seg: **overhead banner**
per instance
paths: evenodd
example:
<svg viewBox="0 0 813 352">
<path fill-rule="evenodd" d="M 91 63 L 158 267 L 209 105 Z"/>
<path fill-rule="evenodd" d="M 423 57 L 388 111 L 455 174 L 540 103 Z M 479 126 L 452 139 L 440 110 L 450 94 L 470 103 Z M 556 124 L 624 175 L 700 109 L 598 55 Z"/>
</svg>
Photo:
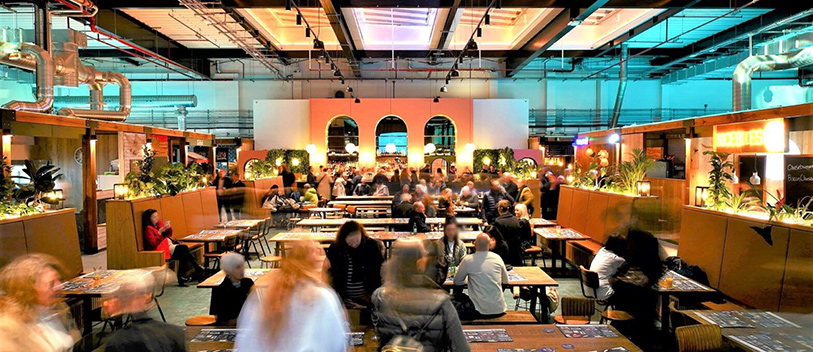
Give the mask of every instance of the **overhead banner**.
<svg viewBox="0 0 813 352">
<path fill-rule="evenodd" d="M 728 153 L 732 154 L 737 153 L 783 153 L 787 151 L 788 130 L 786 121 L 782 118 L 775 119 L 720 125 L 714 126 L 713 137 L 713 146 L 715 151 Z"/>
</svg>

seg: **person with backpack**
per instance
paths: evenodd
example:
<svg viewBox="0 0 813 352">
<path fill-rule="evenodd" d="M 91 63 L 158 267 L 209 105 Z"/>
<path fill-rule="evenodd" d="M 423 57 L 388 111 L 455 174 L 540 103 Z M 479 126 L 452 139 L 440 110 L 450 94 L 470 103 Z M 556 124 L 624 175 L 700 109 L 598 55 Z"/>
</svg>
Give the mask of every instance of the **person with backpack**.
<svg viewBox="0 0 813 352">
<path fill-rule="evenodd" d="M 392 247 L 391 258 L 385 265 L 384 272 L 385 284 L 373 293 L 373 321 L 377 322 L 376 332 L 384 349 L 398 347 L 404 349 L 410 348 L 427 352 L 443 351 L 468 352 L 470 348 L 464 336 L 461 323 L 448 294 L 444 291 L 431 279 L 424 275 L 426 262 L 424 244 L 419 240 L 397 240 Z"/>
</svg>

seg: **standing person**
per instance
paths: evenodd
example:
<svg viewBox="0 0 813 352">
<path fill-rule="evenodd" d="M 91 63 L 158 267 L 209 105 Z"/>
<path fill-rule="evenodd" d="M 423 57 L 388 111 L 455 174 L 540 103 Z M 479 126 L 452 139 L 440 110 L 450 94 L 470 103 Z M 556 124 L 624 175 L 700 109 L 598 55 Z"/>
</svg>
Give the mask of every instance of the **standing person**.
<svg viewBox="0 0 813 352">
<path fill-rule="evenodd" d="M 61 284 L 62 266 L 56 258 L 43 254 L 28 254 L 16 258 L 4 267 L 0 273 L 0 309 L 0 337 L 0 341 L 12 343 L 0 345 L 0 350 L 8 351 L 51 352 L 70 352 L 81 336 L 70 315 L 70 310 L 55 294 Z M 16 330 L 22 330 L 23 335 L 13 336 L 5 335 Z M 14 344 L 25 349 L 15 349 Z"/>
<path fill-rule="evenodd" d="M 337 173 L 335 179 L 333 187 L 333 195 L 334 199 L 340 196 L 345 196 L 346 194 L 346 180 L 342 177 L 341 173 Z"/>
<path fill-rule="evenodd" d="M 233 184 L 233 180 L 229 177 L 225 168 L 218 169 L 218 174 L 212 182 L 212 186 L 216 187 L 216 193 L 218 212 L 221 221 L 225 221 L 221 214 L 225 213 L 226 220 L 232 220 L 233 216 L 231 213 L 230 198 L 228 192 L 228 190 L 232 188 Z"/>
<path fill-rule="evenodd" d="M 418 341 L 422 346 L 424 352 L 448 351 L 457 352 L 468 352 L 470 348 L 463 333 L 460 321 L 448 294 L 424 274 L 426 265 L 425 250 L 420 240 L 397 240 L 392 247 L 392 255 L 385 267 L 385 285 L 374 292 L 373 297 L 374 309 L 373 313 L 377 335 L 380 339 L 380 346 L 388 346 L 396 336 L 406 335 Z"/>
<path fill-rule="evenodd" d="M 424 202 L 416 201 L 413 205 L 413 209 L 410 215 L 409 220 L 409 225 L 410 230 L 414 233 L 426 233 L 432 231 L 426 223 L 426 208 Z"/>
<path fill-rule="evenodd" d="M 395 168 L 393 171 L 393 175 L 390 180 L 390 182 L 395 183 L 400 185 L 401 179 L 400 174 L 400 170 L 399 168 Z"/>
<path fill-rule="evenodd" d="M 150 272 L 142 270 L 126 270 L 117 281 L 118 287 L 103 303 L 103 308 L 110 317 L 128 317 L 132 319 L 131 323 L 120 329 L 113 332 L 105 344 L 103 351 L 108 352 L 126 352 L 133 351 L 156 352 L 186 352 L 183 328 L 155 320 L 148 316 L 147 312 L 154 306 L 155 279 Z"/>
<path fill-rule="evenodd" d="M 308 169 L 307 177 L 306 181 L 310 186 L 315 188 L 317 185 L 316 180 L 316 176 L 314 173 L 314 169 L 311 165 Z"/>
<path fill-rule="evenodd" d="M 331 175 L 320 166 L 320 172 L 316 179 L 317 187 L 317 192 L 320 196 L 321 199 L 327 201 L 331 200 L 331 185 L 333 182 Z"/>
<path fill-rule="evenodd" d="M 456 294 L 455 299 L 463 303 L 459 305 L 463 311 L 457 311 L 466 319 L 500 316 L 504 314 L 507 308 L 503 293 L 503 285 L 508 285 L 508 275 L 506 266 L 500 256 L 489 251 L 490 237 L 482 232 L 475 240 L 475 253 L 463 259 L 457 271 L 454 281 L 455 286 L 468 285 L 469 296 L 467 297 L 462 293 Z M 473 303 L 473 310 L 467 308 L 469 300 Z"/>
<path fill-rule="evenodd" d="M 348 333 L 346 317 L 340 301 L 335 292 L 324 284 L 319 268 L 325 252 L 313 242 L 308 240 L 295 241 L 293 247 L 281 262 L 278 274 L 272 276 L 269 286 L 274 290 L 261 295 L 259 290 L 254 290 L 248 298 L 238 319 L 238 332 L 234 349 L 241 351 L 252 351 L 263 352 L 284 351 L 303 352 L 307 351 L 346 352 L 348 347 L 346 334 Z"/>
<path fill-rule="evenodd" d="M 324 264 L 323 271 L 329 275 L 331 285 L 341 298 L 346 308 L 367 308 L 371 306 L 371 295 L 382 284 L 381 273 L 381 267 L 384 261 L 384 246 L 380 241 L 370 238 L 362 225 L 355 221 L 348 221 L 341 225 L 337 232 L 335 240 L 330 244 Z"/>
<path fill-rule="evenodd" d="M 525 236 L 523 236 L 522 228 L 519 221 L 513 213 L 513 208 L 507 200 L 501 200 L 498 204 L 498 208 L 499 216 L 494 220 L 494 225 L 503 236 L 508 246 L 510 258 L 508 264 L 515 266 L 522 266 L 523 264 L 521 241 Z"/>
<path fill-rule="evenodd" d="M 509 194 L 512 198 L 517 199 L 518 197 L 518 186 L 513 180 L 513 176 L 509 173 L 504 173 L 502 178 L 503 182 L 502 184 L 503 188 L 507 194 Z"/>
<path fill-rule="evenodd" d="M 165 261 L 178 260 L 177 277 L 179 286 L 184 287 L 186 283 L 192 281 L 191 277 L 185 275 L 192 269 L 197 277 L 201 279 L 205 269 L 200 265 L 187 246 L 179 243 L 172 238 L 172 229 L 170 224 L 165 224 L 161 219 L 156 209 L 146 209 L 142 215 L 142 225 L 144 229 L 145 245 L 145 250 L 159 250 L 164 252 Z"/>
<path fill-rule="evenodd" d="M 627 234 L 627 245 L 623 257 L 626 262 L 625 270 L 618 272 L 615 280 L 611 280 L 611 287 L 613 291 L 610 302 L 614 304 L 617 309 L 628 312 L 635 317 L 632 323 L 628 325 L 630 337 L 638 344 L 649 347 L 654 333 L 654 323 L 656 316 L 657 297 L 651 288 L 661 278 L 663 267 L 659 255 L 659 248 L 658 241 L 651 233 L 636 229 L 630 229 Z"/>
<path fill-rule="evenodd" d="M 235 326 L 242 307 L 248 296 L 254 284 L 253 280 L 244 276 L 245 272 L 245 258 L 240 254 L 233 252 L 223 254 L 220 260 L 222 269 L 225 274 L 225 277 L 221 284 L 213 288 L 211 297 L 209 314 L 214 315 L 217 320 L 215 325 L 222 326 Z"/>
<path fill-rule="evenodd" d="M 296 181 L 296 177 L 294 173 L 290 169 L 289 165 L 286 163 L 281 166 L 281 170 L 280 174 L 282 179 L 284 191 L 284 194 L 287 198 L 291 193 L 293 188 L 295 188 Z"/>
<path fill-rule="evenodd" d="M 528 215 L 532 216 L 534 212 L 534 206 L 533 206 L 535 198 L 530 188 L 528 188 L 524 179 L 519 179 L 518 182 L 519 189 L 518 192 L 517 203 L 524 204 L 527 210 Z"/>
<path fill-rule="evenodd" d="M 493 223 L 499 215 L 497 204 L 502 200 L 507 200 L 510 204 L 514 204 L 514 198 L 507 194 L 497 180 L 491 180 L 491 188 L 489 192 L 484 194 L 482 201 L 482 212 L 483 220 L 489 224 L 493 224 Z"/>
</svg>

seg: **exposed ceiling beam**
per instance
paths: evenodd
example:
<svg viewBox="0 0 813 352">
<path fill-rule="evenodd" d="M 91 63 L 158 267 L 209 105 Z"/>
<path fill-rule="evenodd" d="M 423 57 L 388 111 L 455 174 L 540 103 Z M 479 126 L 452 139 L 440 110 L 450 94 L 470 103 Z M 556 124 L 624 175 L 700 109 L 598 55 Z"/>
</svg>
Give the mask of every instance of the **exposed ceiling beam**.
<svg viewBox="0 0 813 352">
<path fill-rule="evenodd" d="M 281 63 L 287 65 L 291 63 L 286 54 L 277 47 L 256 28 L 250 23 L 240 14 L 232 8 L 224 7 L 224 11 L 247 32 L 249 33 L 268 50 L 274 52 L 278 57 Z"/>
<path fill-rule="evenodd" d="M 456 27 L 456 23 L 459 18 L 457 13 L 460 6 L 462 0 L 453 0 L 453 3 L 449 10 L 440 33 L 440 36 L 436 48 L 438 50 L 444 50 L 447 48 L 453 33 L 453 29 Z"/>
<path fill-rule="evenodd" d="M 686 7 L 682 7 L 680 8 L 670 8 L 646 21 L 640 24 L 620 35 L 595 48 L 598 52 L 597 56 L 602 56 L 606 54 L 611 50 L 622 43 L 649 29 L 654 27 L 662 22 L 684 10 Z M 701 1 L 700 0 L 696 0 L 687 6 L 689 7 Z"/>
<path fill-rule="evenodd" d="M 452 8 L 457 0 L 336 0 L 337 7 L 403 8 Z M 588 8 L 595 2 L 590 0 L 502 0 L 502 7 L 507 8 Z M 612 8 L 663 8 L 684 7 L 695 0 L 609 0 L 605 7 Z M 225 6 L 243 8 L 257 8 L 284 7 L 286 0 L 221 0 Z M 693 7 L 702 8 L 731 8 L 730 0 L 704 0 Z M 123 7 L 144 7 L 139 0 L 125 0 L 115 1 L 107 0 L 108 6 Z M 489 1 L 465 0 L 459 4 L 465 8 L 487 8 Z M 151 0 L 143 2 L 166 6 L 171 5 L 172 0 Z M 785 5 L 788 1 L 773 0 L 765 7 L 780 7 Z M 298 4 L 300 8 L 313 7 L 318 7 L 318 4 L 312 2 L 304 4 Z"/>
<path fill-rule="evenodd" d="M 355 44 L 340 9 L 333 0 L 319 0 L 333 30 L 342 49 L 344 56 L 348 61 L 353 77 L 361 77 Z"/>
<path fill-rule="evenodd" d="M 583 10 L 573 8 L 569 9 L 563 9 L 527 43 L 521 48 L 524 50 L 533 50 L 532 54 L 523 58 L 514 58 L 506 62 L 506 76 L 511 77 L 534 60 L 539 57 L 567 34 L 579 24 L 597 10 L 607 4 L 610 0 L 597 0 L 588 7 Z"/>
<path fill-rule="evenodd" d="M 206 56 L 194 55 L 193 50 L 189 49 L 158 32 L 145 24 L 120 11 L 114 10 L 99 10 L 96 16 L 96 26 L 105 30 L 123 39 L 170 60 L 174 61 L 184 66 L 191 72 L 208 78 L 211 64 Z M 126 56 L 128 53 L 115 49 L 110 49 L 123 54 L 119 56 Z"/>
</svg>

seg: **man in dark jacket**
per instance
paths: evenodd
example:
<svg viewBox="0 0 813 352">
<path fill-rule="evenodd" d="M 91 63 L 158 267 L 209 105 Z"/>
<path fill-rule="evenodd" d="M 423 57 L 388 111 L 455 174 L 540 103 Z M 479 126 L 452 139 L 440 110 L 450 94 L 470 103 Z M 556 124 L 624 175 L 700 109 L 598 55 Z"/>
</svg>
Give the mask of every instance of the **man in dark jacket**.
<svg viewBox="0 0 813 352">
<path fill-rule="evenodd" d="M 290 167 L 286 164 L 282 164 L 282 170 L 280 174 L 282 179 L 284 190 L 284 196 L 290 196 L 292 189 L 296 187 L 296 177 L 294 173 L 290 171 Z"/>
<path fill-rule="evenodd" d="M 513 207 L 507 200 L 502 200 L 497 204 L 499 215 L 495 220 L 493 225 L 502 235 L 509 248 L 509 260 L 507 264 L 515 266 L 522 266 L 523 262 L 521 245 L 522 237 L 522 226 L 512 211 Z"/>
<path fill-rule="evenodd" d="M 415 233 L 424 233 L 431 232 L 430 228 L 426 223 L 425 205 L 421 202 L 415 202 L 413 205 L 413 209 L 409 219 L 409 228 Z"/>
<path fill-rule="evenodd" d="M 307 183 L 311 185 L 311 187 L 314 187 L 314 189 L 317 185 L 316 178 L 313 167 L 311 167 L 313 166 L 309 167 L 307 177 Z"/>
<path fill-rule="evenodd" d="M 157 321 L 147 316 L 147 311 L 152 308 L 155 282 L 151 272 L 140 270 L 130 270 L 123 273 L 118 281 L 119 287 L 103 303 L 105 311 L 111 316 L 122 316 L 129 315 L 133 318 L 131 324 L 114 332 L 105 344 L 103 351 L 112 352 L 143 351 L 148 352 L 186 352 L 184 334 L 184 330 L 180 327 Z"/>
<path fill-rule="evenodd" d="M 392 213 L 392 218 L 409 218 L 411 214 L 413 206 L 412 198 L 411 194 L 407 193 L 403 193 L 399 196 L 400 202 L 395 208 Z"/>
<path fill-rule="evenodd" d="M 504 173 L 503 176 L 503 183 L 502 185 L 506 193 L 510 195 L 514 199 L 518 198 L 518 185 L 513 181 L 512 176 L 510 173 Z"/>
<path fill-rule="evenodd" d="M 410 188 L 408 184 L 404 184 L 403 186 L 402 184 L 401 190 L 394 194 L 391 208 L 394 215 L 395 210 L 398 205 L 402 203 L 401 195 L 405 194 L 409 194 L 409 188 Z"/>
<path fill-rule="evenodd" d="M 482 201 L 482 218 L 489 224 L 493 224 L 495 219 L 499 216 L 497 205 L 501 200 L 507 200 L 511 205 L 516 201 L 503 190 L 500 184 L 496 179 L 491 182 L 491 188 L 490 192 L 484 194 Z"/>
</svg>

